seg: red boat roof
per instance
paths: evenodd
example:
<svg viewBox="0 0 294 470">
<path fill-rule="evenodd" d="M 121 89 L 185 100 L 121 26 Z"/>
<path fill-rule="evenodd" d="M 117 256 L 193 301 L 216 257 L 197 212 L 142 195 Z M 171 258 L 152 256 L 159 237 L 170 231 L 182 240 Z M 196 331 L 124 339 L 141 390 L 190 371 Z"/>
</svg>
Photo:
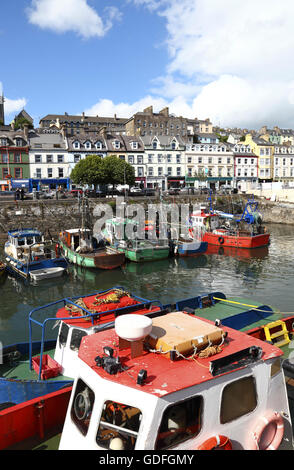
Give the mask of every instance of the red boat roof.
<svg viewBox="0 0 294 470">
<path fill-rule="evenodd" d="M 222 351 L 216 355 L 206 358 L 193 357 L 189 360 L 179 359 L 173 361 L 165 355 L 144 350 L 139 357 L 132 358 L 130 349 L 119 350 L 118 344 L 119 340 L 114 328 L 84 337 L 82 340 L 78 356 L 103 379 L 146 392 L 159 397 L 215 379 L 210 370 L 210 363 L 215 360 L 225 358 L 229 359 L 230 355 L 254 346 L 262 349 L 261 361 L 265 361 L 271 358 L 278 357 L 283 354 L 281 350 L 272 345 L 249 336 L 244 333 L 222 326 L 222 330 L 228 333 L 226 341 L 221 347 Z M 128 369 L 112 375 L 96 364 L 95 358 L 105 356 L 103 347 L 111 347 L 114 351 L 114 357 L 119 357 L 123 367 Z M 141 386 L 137 384 L 137 375 L 143 369 L 147 371 L 147 377 Z M 233 370 L 239 369 L 247 365 L 237 364 L 235 359 Z M 213 322 L 194 316 L 192 317 L 213 325 Z M 217 374 L 219 375 L 230 372 L 230 370 Z"/>
</svg>

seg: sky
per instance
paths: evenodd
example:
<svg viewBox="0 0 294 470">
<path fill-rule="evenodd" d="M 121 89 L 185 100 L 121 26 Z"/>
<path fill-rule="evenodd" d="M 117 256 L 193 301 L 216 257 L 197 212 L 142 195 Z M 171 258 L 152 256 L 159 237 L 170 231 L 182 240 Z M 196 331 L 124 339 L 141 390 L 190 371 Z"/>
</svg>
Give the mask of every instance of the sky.
<svg viewBox="0 0 294 470">
<path fill-rule="evenodd" d="M 9 2 L 2 0 L 0 8 L 0 89 L 5 95 L 5 122 L 10 123 L 18 112 L 24 109 L 33 117 L 36 128 L 40 119 L 48 114 L 80 114 L 123 117 L 127 118 L 151 105 L 156 113 L 168 105 L 170 112 L 180 116 L 203 119 L 209 118 L 216 126 L 258 129 L 263 125 L 294 129 L 294 68 L 293 61 L 294 39 L 294 0 L 226 0 L 14 0 Z"/>
</svg>

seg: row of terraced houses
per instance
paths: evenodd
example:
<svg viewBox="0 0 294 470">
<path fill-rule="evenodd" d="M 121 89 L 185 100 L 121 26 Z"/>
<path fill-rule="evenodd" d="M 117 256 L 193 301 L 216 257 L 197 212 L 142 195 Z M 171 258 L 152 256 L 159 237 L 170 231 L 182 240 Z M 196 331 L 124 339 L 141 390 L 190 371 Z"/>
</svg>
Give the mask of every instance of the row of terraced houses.
<svg viewBox="0 0 294 470">
<path fill-rule="evenodd" d="M 223 185 L 245 189 L 255 188 L 260 182 L 269 182 L 280 181 L 287 185 L 294 185 L 294 132 L 287 130 L 262 128 L 259 132 L 240 129 L 223 130 L 214 128 L 210 120 L 191 119 L 170 114 L 168 107 L 155 114 L 152 106 L 127 118 L 91 116 L 73 116 L 66 113 L 62 115 L 48 115 L 41 119 L 38 128 L 25 124 L 22 129 L 14 130 L 14 122 L 9 125 L 0 125 L 0 185 L 2 190 L 8 189 L 10 183 L 14 186 L 53 187 L 61 186 L 71 189 L 70 173 L 79 161 L 93 154 L 102 156 L 113 155 L 128 162 L 134 167 L 137 186 L 148 188 L 158 188 L 165 189 L 176 186 L 210 187 L 217 190 Z M 24 110 L 16 117 L 22 117 L 32 124 L 30 116 Z"/>
</svg>

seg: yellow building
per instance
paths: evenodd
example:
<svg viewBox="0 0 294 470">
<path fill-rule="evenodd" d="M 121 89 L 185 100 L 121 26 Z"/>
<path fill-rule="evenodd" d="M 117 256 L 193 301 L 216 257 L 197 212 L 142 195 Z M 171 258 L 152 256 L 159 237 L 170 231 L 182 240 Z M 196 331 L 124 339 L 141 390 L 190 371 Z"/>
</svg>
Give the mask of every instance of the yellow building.
<svg viewBox="0 0 294 470">
<path fill-rule="evenodd" d="M 245 135 L 245 140 L 244 144 L 249 146 L 251 150 L 258 158 L 258 176 L 259 180 L 263 180 L 265 182 L 269 182 L 273 180 L 274 156 L 274 144 L 260 137 L 254 137 L 250 134 Z"/>
</svg>

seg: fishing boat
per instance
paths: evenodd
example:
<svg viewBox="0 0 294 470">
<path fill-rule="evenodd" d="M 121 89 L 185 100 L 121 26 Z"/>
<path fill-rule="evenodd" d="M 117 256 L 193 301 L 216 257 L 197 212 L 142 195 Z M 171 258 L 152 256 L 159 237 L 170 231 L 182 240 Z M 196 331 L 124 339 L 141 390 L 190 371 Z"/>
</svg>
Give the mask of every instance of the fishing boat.
<svg viewBox="0 0 294 470">
<path fill-rule="evenodd" d="M 165 311 L 150 315 L 124 315 L 115 319 L 114 327 L 84 337 L 81 343 L 77 360 L 78 373 L 74 383 L 59 446 L 59 450 L 128 450 L 185 450 L 280 450 L 293 449 L 290 414 L 283 372 L 278 366 L 283 352 L 273 345 L 232 328 L 215 323 L 184 311 Z"/>
<path fill-rule="evenodd" d="M 84 336 L 94 334 L 101 329 L 107 329 L 112 325 L 116 317 L 126 314 L 130 315 L 134 312 L 140 314 L 160 312 L 163 308 L 159 301 L 152 301 L 133 295 L 121 287 L 114 287 L 106 291 L 102 291 L 80 297 L 65 298 L 34 309 L 29 313 L 29 342 L 5 346 L 1 352 L 0 369 L 0 449 L 4 449 L 19 445 L 25 445 L 25 440 L 33 438 L 37 442 L 41 442 L 57 429 L 61 431 L 64 420 L 73 381 L 78 373 L 78 366 L 76 362 L 81 341 Z M 59 325 L 56 339 L 46 339 L 49 326 Z M 33 341 L 33 335 L 37 330 L 41 337 L 41 341 Z M 40 317 L 45 319 L 40 322 Z"/>
<path fill-rule="evenodd" d="M 130 238 L 131 234 L 135 233 L 138 226 L 137 222 L 131 219 L 115 218 L 106 220 L 105 228 L 102 232 L 105 239 L 111 246 L 119 251 L 124 253 L 126 258 L 131 261 L 136 262 L 152 261 L 165 259 L 169 257 L 170 251 L 168 240 L 162 240 L 158 239 L 150 240 L 145 238 L 145 224 L 144 226 L 142 238 Z"/>
<path fill-rule="evenodd" d="M 189 256 L 193 256 L 205 253 L 207 251 L 208 243 L 206 242 L 190 239 L 192 240 L 184 240 L 178 239 L 180 240 L 174 240 L 173 243 L 174 248 L 173 248 L 175 256 L 176 255 L 177 255 L 185 257 Z"/>
<path fill-rule="evenodd" d="M 64 255 L 71 263 L 88 268 L 109 270 L 117 268 L 123 265 L 125 261 L 125 254 L 113 247 L 107 246 L 99 247 L 90 229 L 81 228 L 79 229 L 72 229 L 61 232 L 59 236 L 59 243 Z"/>
<path fill-rule="evenodd" d="M 8 231 L 8 239 L 4 247 L 4 251 L 5 259 L 9 272 L 14 273 L 26 279 L 37 278 L 42 272 L 42 279 L 46 279 L 59 276 L 64 273 L 67 267 L 67 261 L 56 251 L 52 241 L 45 241 L 44 237 L 40 231 L 35 229 L 28 228 L 24 229 L 19 229 Z"/>
<path fill-rule="evenodd" d="M 193 235 L 210 244 L 225 247 L 234 247 L 247 249 L 251 249 L 269 245 L 270 239 L 270 235 L 262 224 L 262 219 L 261 215 L 258 211 L 258 203 L 253 199 L 248 199 L 241 217 L 219 211 L 214 211 L 210 205 L 209 209 L 202 207 L 191 214 L 190 220 L 191 224 L 190 229 Z"/>
</svg>

